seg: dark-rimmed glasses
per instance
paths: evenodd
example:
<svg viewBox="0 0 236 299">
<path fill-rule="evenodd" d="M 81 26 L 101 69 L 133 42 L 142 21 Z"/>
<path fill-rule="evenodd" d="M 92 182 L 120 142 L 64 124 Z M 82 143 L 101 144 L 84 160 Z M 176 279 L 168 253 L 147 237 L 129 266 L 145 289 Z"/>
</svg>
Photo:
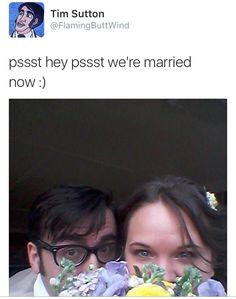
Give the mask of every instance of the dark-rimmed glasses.
<svg viewBox="0 0 236 299">
<path fill-rule="evenodd" d="M 115 261 L 119 260 L 122 254 L 122 247 L 116 242 L 109 242 L 97 247 L 90 247 L 79 245 L 51 245 L 41 240 L 37 240 L 35 243 L 39 247 L 51 252 L 53 255 L 54 261 L 56 265 L 61 266 L 61 262 L 62 258 L 65 258 L 72 261 L 76 267 L 80 265 L 88 258 L 91 253 L 95 254 L 95 255 L 100 263 L 104 264 L 110 261 Z"/>
</svg>

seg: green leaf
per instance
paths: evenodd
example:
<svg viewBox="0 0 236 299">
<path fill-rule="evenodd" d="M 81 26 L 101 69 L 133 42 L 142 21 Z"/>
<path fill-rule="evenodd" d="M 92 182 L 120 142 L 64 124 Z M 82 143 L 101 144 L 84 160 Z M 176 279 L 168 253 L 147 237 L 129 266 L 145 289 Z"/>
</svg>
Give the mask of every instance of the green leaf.
<svg viewBox="0 0 236 299">
<path fill-rule="evenodd" d="M 174 290 L 178 297 L 179 296 L 189 296 L 191 295 L 193 290 L 201 281 L 202 276 L 199 270 L 196 268 L 192 266 L 190 266 L 185 269 L 184 274 L 183 276 L 176 279 L 176 286 Z"/>
<path fill-rule="evenodd" d="M 144 282 L 151 283 L 155 283 L 164 279 L 165 270 L 161 267 L 155 264 L 151 264 L 153 263 L 149 264 L 145 264 L 143 267 L 143 276 Z"/>
<path fill-rule="evenodd" d="M 61 271 L 59 275 L 57 277 L 57 284 L 52 286 L 56 293 L 57 296 L 62 290 L 67 288 L 68 284 L 70 284 L 71 280 L 70 281 L 71 273 L 73 273 L 75 269 L 75 264 L 71 261 L 64 258 L 63 258 L 60 264 Z"/>
<path fill-rule="evenodd" d="M 142 273 L 137 265 L 133 265 L 135 272 L 136 276 L 142 278 Z"/>
</svg>

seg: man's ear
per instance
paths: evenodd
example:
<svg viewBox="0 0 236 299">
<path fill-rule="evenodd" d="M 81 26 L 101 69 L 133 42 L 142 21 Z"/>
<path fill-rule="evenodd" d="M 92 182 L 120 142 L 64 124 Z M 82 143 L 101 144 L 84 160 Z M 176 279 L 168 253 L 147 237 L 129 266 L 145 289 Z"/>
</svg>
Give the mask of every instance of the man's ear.
<svg viewBox="0 0 236 299">
<path fill-rule="evenodd" d="M 38 18 L 35 18 L 35 19 L 32 25 L 35 26 L 38 22 Z"/>
<path fill-rule="evenodd" d="M 29 262 L 32 270 L 35 274 L 39 273 L 39 267 L 40 259 L 37 248 L 35 244 L 31 242 L 28 242 L 27 246 L 27 250 Z"/>
</svg>

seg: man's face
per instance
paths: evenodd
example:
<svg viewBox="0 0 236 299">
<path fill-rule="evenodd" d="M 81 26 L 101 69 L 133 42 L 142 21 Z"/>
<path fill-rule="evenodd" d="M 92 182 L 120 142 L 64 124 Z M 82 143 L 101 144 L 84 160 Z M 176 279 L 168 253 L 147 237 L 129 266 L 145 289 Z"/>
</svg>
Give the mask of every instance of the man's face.
<svg viewBox="0 0 236 299">
<path fill-rule="evenodd" d="M 26 34 L 30 32 L 32 25 L 36 23 L 34 22 L 37 22 L 37 18 L 30 26 L 31 21 L 33 21 L 34 17 L 33 11 L 28 8 L 25 6 L 23 6 L 18 16 L 17 15 L 16 24 L 15 30 L 19 33 L 22 34 Z"/>
<path fill-rule="evenodd" d="M 116 226 L 113 214 L 108 208 L 106 212 L 106 217 L 104 226 L 100 229 L 98 233 L 93 233 L 84 237 L 78 236 L 77 240 L 74 236 L 83 234 L 87 230 L 88 224 L 85 223 L 79 228 L 73 232 L 73 237 L 63 241 L 52 245 L 69 245 L 71 244 L 76 245 L 80 245 L 90 247 L 96 247 L 103 246 L 106 244 L 110 244 L 116 240 Z M 50 278 L 57 276 L 60 271 L 59 265 L 58 267 L 55 262 L 52 254 L 49 250 L 41 249 L 40 264 L 39 266 L 43 273 L 42 278 L 49 294 L 53 296 L 49 280 L 50 282 Z M 80 265 L 76 267 L 76 274 L 83 272 L 88 270 L 88 265 L 92 264 L 98 267 L 102 266 L 103 264 L 99 262 L 95 254 L 91 253 L 84 262 Z M 67 253 L 74 255 L 74 250 Z M 42 240 L 50 244 L 50 240 Z"/>
</svg>

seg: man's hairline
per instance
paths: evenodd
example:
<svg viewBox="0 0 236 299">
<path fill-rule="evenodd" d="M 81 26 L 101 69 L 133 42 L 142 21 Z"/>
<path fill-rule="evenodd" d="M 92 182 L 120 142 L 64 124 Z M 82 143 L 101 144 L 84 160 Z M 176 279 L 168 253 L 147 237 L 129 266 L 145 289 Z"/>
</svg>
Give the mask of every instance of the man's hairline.
<svg viewBox="0 0 236 299">
<path fill-rule="evenodd" d="M 106 218 L 110 216 L 111 218 L 112 216 L 115 225 L 115 229 L 114 236 L 117 237 L 117 224 L 114 212 L 110 206 L 106 206 L 104 218 L 104 225 L 99 228 L 101 229 L 95 230 L 93 231 L 88 234 L 68 233 L 68 235 L 77 235 L 78 240 L 79 238 L 83 239 L 93 234 L 98 234 L 106 224 L 107 223 Z M 41 238 L 47 242 L 52 242 L 52 240 L 55 240 L 55 243 L 65 240 L 66 240 L 63 236 L 67 237 L 66 236 L 67 233 L 65 232 L 62 237 L 58 239 L 54 237 L 57 234 L 53 234 L 47 230 L 42 234 Z M 81 228 L 82 223 L 83 225 L 83 220 L 79 220 L 78 222 L 71 226 L 68 230 L 69 231 L 74 231 L 72 230 L 78 231 L 79 227 Z M 111 232 L 107 234 L 111 236 Z M 64 230 L 62 229 L 61 229 L 60 232 Z M 92 222 L 92 218 L 91 221 L 89 224 Z"/>
</svg>

